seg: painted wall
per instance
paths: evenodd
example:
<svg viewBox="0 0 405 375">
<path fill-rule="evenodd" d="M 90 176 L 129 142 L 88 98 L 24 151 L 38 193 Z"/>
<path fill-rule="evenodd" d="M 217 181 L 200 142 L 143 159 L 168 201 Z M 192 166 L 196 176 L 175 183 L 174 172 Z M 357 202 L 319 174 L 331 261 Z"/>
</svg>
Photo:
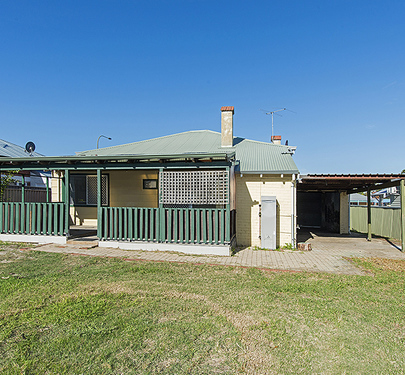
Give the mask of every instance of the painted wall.
<svg viewBox="0 0 405 375">
<path fill-rule="evenodd" d="M 340 195 L 340 234 L 349 234 L 350 232 L 350 223 L 349 210 L 350 206 L 349 199 L 349 195 L 345 192 L 341 192 Z"/>
<path fill-rule="evenodd" d="M 51 201 L 54 202 L 62 202 L 62 197 L 61 193 L 62 181 L 63 173 L 60 171 L 52 171 L 52 176 L 50 181 L 51 193 Z"/>
<path fill-rule="evenodd" d="M 158 189 L 143 189 L 143 179 L 158 179 L 158 171 L 148 170 L 134 170 L 130 171 L 109 171 L 110 197 L 110 207 L 151 207 L 155 208 L 158 207 Z"/>
<path fill-rule="evenodd" d="M 95 207 L 77 207 L 71 206 L 70 208 L 70 212 L 71 224 L 76 225 L 93 226 L 97 226 L 97 208 Z"/>
<path fill-rule="evenodd" d="M 239 173 L 236 177 L 236 237 L 238 246 L 261 246 L 259 206 L 261 203 L 261 196 L 276 196 L 277 200 L 277 246 L 283 246 L 292 242 L 292 211 L 293 201 L 292 196 L 293 192 L 292 181 L 292 175 L 263 175 L 261 178 L 260 175 L 244 174 L 242 178 Z"/>
</svg>

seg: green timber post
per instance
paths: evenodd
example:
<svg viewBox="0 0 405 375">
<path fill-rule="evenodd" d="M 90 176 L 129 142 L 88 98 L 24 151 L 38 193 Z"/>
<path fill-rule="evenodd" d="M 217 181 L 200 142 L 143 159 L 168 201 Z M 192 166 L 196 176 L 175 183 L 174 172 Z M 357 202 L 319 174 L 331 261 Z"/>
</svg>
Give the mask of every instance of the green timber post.
<svg viewBox="0 0 405 375">
<path fill-rule="evenodd" d="M 63 196 L 65 207 L 65 226 L 64 231 L 67 236 L 69 236 L 69 230 L 70 210 L 70 185 L 69 181 L 70 175 L 70 171 L 66 169 L 64 172 L 64 177 L 63 182 L 64 180 L 63 192 Z"/>
<path fill-rule="evenodd" d="M 64 202 L 65 202 L 65 181 L 64 176 L 61 180 L 61 187 L 60 185 L 61 193 L 61 201 Z M 61 177 L 60 173 L 59 175 L 59 179 Z"/>
<path fill-rule="evenodd" d="M 24 205 L 25 201 L 25 179 L 24 175 L 20 176 L 22 177 L 22 190 L 21 201 Z"/>
<path fill-rule="evenodd" d="M 23 174 L 22 177 L 22 188 L 21 207 L 20 211 L 21 215 L 20 229 L 22 233 L 24 233 L 25 217 L 25 178 Z"/>
<path fill-rule="evenodd" d="M 100 240 L 101 239 L 102 233 L 102 209 L 101 211 L 102 205 L 102 173 L 101 169 L 97 169 L 97 236 Z"/>
<path fill-rule="evenodd" d="M 158 242 L 163 242 L 164 240 L 164 211 L 163 204 L 161 199 L 162 193 L 161 184 L 162 180 L 161 179 L 163 171 L 163 168 L 159 168 L 158 185 L 158 209 L 156 221 L 156 225 L 157 231 L 156 238 Z"/>
<path fill-rule="evenodd" d="M 368 232 L 367 233 L 367 240 L 370 241 L 371 241 L 372 237 L 372 231 L 371 225 L 372 227 L 371 220 L 371 190 L 369 186 L 367 189 L 367 224 L 368 222 L 367 228 Z"/>
<path fill-rule="evenodd" d="M 404 252 L 405 250 L 405 183 L 404 179 L 401 179 L 400 184 L 400 194 L 401 214 L 401 251 Z"/>
<path fill-rule="evenodd" d="M 46 177 L 46 202 L 49 203 L 49 177 Z"/>
</svg>

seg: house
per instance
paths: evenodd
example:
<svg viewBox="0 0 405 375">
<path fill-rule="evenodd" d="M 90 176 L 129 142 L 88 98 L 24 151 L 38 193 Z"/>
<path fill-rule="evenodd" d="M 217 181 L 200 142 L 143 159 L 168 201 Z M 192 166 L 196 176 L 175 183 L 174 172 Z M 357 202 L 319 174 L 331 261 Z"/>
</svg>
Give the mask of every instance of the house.
<svg viewBox="0 0 405 375">
<path fill-rule="evenodd" d="M 295 148 L 281 145 L 280 137 L 273 137 L 272 143 L 260 142 L 233 136 L 234 107 L 221 107 L 221 133 L 207 130 L 186 132 L 118 146 L 80 152 L 74 156 L 60 157 L 37 157 L 0 160 L 0 170 L 15 168 L 26 170 L 41 167 L 52 172 L 52 202 L 40 207 L 0 206 L 4 219 L 0 226 L 0 239 L 20 238 L 18 240 L 66 241 L 71 225 L 86 226 L 96 225 L 100 246 L 150 250 L 168 250 L 196 253 L 228 255 L 232 246 L 249 246 L 268 247 L 267 238 L 271 238 L 273 247 L 289 244 L 296 245 L 296 179 L 299 172 L 292 158 Z M 6 208 L 15 212 L 14 217 L 24 217 L 19 223 L 6 220 Z"/>
<path fill-rule="evenodd" d="M 350 202 L 350 206 L 367 206 L 367 195 L 356 193 L 352 193 L 354 194 L 350 194 L 349 198 Z M 376 205 L 379 203 L 378 202 L 375 198 L 371 198 L 371 205 Z"/>
<path fill-rule="evenodd" d="M 24 186 L 26 202 L 44 202 L 49 199 L 48 194 L 49 187 L 48 183 L 51 176 L 51 172 L 46 172 L 39 170 L 32 170 L 30 171 L 20 171 L 17 173 L 13 173 L 12 180 L 11 182 L 5 190 L 3 195 L 1 198 L 5 201 L 9 201 L 17 199 L 20 200 L 22 195 L 23 186 Z M 36 152 L 29 153 L 22 147 L 5 140 L 0 139 L 0 158 L 12 158 L 37 157 L 44 156 Z"/>
<path fill-rule="evenodd" d="M 371 194 L 373 198 L 378 200 L 378 205 L 381 206 L 386 206 L 398 208 L 400 207 L 400 196 L 399 189 L 397 186 L 393 186 L 395 187 L 392 187 L 381 189 Z"/>
</svg>

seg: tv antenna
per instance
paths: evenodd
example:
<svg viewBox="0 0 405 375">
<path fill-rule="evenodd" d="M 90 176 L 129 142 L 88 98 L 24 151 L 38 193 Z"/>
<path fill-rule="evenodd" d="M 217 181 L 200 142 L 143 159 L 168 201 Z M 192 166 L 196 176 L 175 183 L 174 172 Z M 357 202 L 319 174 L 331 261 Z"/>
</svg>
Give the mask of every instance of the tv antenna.
<svg viewBox="0 0 405 375">
<path fill-rule="evenodd" d="M 270 115 L 271 113 L 272 119 L 272 125 L 271 140 L 272 140 L 274 133 L 273 135 L 274 123 L 274 114 L 281 111 L 288 110 L 285 108 L 281 108 L 283 109 L 280 109 L 264 113 L 267 115 Z"/>
<path fill-rule="evenodd" d="M 30 141 L 26 143 L 25 147 L 25 151 L 29 153 L 30 155 L 31 157 L 32 155 L 35 150 L 35 146 L 34 142 Z"/>
</svg>

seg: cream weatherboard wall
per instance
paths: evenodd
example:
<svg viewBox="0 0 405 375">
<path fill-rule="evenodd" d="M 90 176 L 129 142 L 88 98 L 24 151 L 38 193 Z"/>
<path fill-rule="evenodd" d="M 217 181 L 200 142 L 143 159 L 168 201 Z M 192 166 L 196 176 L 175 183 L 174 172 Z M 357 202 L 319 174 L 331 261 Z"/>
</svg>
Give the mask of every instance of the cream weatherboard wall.
<svg viewBox="0 0 405 375">
<path fill-rule="evenodd" d="M 143 179 L 158 179 L 158 171 L 148 170 L 135 170 L 131 171 L 109 171 L 110 199 L 110 207 L 150 207 L 154 208 L 158 207 L 158 189 L 143 189 Z"/>
<path fill-rule="evenodd" d="M 276 196 L 277 202 L 277 247 L 287 244 L 292 244 L 293 240 L 292 232 L 293 228 L 292 222 L 295 211 L 293 205 L 295 201 L 295 192 L 292 175 L 266 175 L 246 174 L 240 175 L 236 175 L 236 224 L 237 242 L 238 246 L 261 246 L 260 231 L 260 216 L 259 216 L 261 200 L 261 196 Z"/>
</svg>

